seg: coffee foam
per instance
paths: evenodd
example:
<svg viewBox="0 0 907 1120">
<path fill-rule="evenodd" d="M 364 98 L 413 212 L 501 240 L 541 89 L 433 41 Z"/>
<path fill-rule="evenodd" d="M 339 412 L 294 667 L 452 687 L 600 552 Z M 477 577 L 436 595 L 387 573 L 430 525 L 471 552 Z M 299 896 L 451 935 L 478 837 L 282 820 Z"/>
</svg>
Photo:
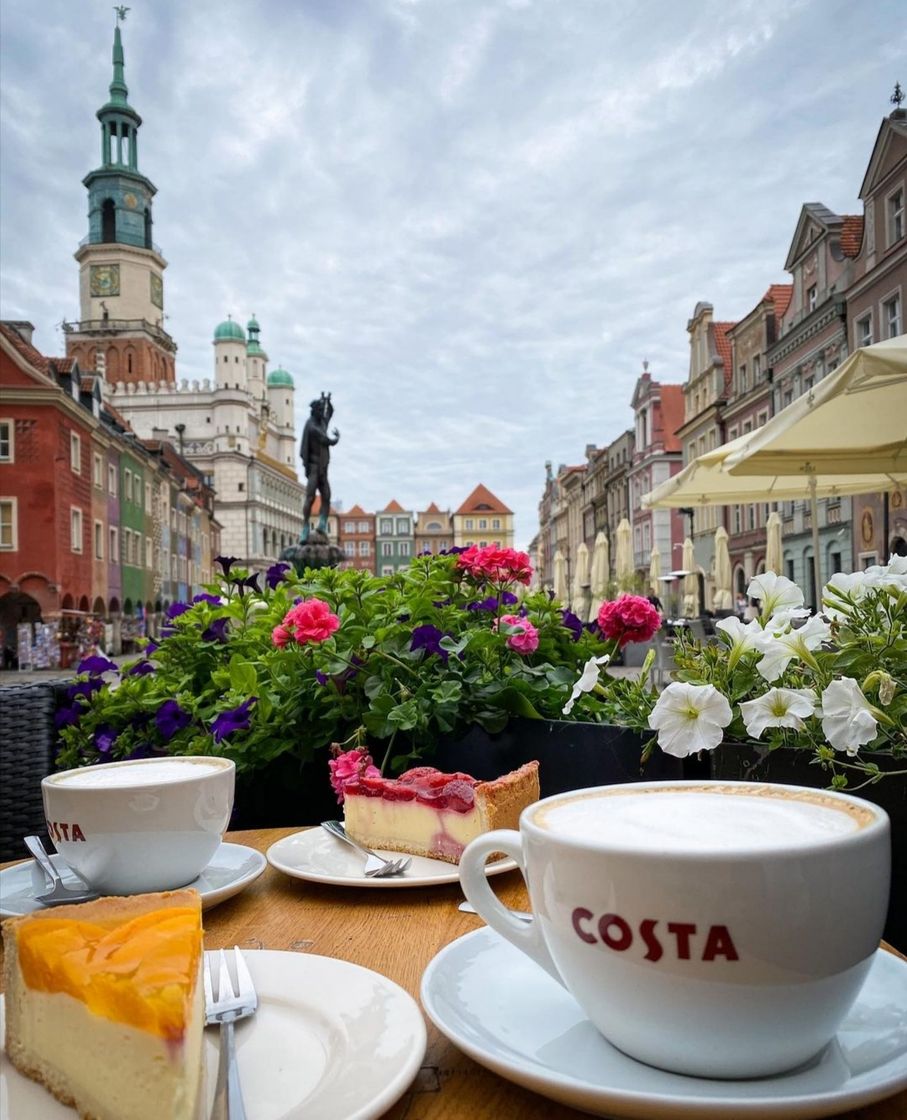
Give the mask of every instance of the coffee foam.
<svg viewBox="0 0 907 1120">
<path fill-rule="evenodd" d="M 535 825 L 565 839 L 584 840 L 614 848 L 666 852 L 778 851 L 837 840 L 865 828 L 876 819 L 873 811 L 814 791 L 791 791 L 768 786 L 715 786 L 695 787 L 654 787 L 643 790 L 615 788 L 604 793 L 575 795 L 536 810 L 531 819 Z"/>
<path fill-rule="evenodd" d="M 98 767 L 88 767 L 53 776 L 49 780 L 52 784 L 69 788 L 91 789 L 106 788 L 130 788 L 140 786 L 168 784 L 221 771 L 227 766 L 223 760 L 200 757 L 188 759 L 166 759 L 115 763 Z"/>
</svg>

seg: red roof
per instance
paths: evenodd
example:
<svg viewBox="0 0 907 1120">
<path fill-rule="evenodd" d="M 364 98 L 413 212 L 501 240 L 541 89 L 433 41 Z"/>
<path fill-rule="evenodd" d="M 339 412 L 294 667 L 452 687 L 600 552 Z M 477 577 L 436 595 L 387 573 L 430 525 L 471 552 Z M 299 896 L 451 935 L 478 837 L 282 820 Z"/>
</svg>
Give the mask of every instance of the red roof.
<svg viewBox="0 0 907 1120">
<path fill-rule="evenodd" d="M 400 504 L 393 498 L 390 503 L 380 512 L 387 513 L 404 513 L 406 512 Z"/>
<path fill-rule="evenodd" d="M 793 292 L 793 284 L 771 284 L 762 300 L 770 299 L 774 304 L 776 320 L 782 319 L 790 304 Z"/>
<path fill-rule="evenodd" d="M 476 512 L 480 510 L 506 514 L 510 514 L 513 512 L 483 484 L 478 484 L 472 492 L 457 510 L 456 514 L 463 514 Z"/>
<path fill-rule="evenodd" d="M 350 515 L 359 516 L 375 516 L 368 513 L 358 505 L 355 505 L 349 510 L 344 513 L 344 516 Z"/>
<path fill-rule="evenodd" d="M 683 450 L 680 439 L 676 436 L 676 432 L 684 424 L 684 401 L 683 386 L 676 384 L 661 384 L 660 393 L 663 433 L 663 442 L 665 451 L 674 452 Z"/>
<path fill-rule="evenodd" d="M 427 509 L 423 512 L 427 514 L 442 514 L 443 512 L 436 504 L 435 502 L 432 502 Z"/>
<path fill-rule="evenodd" d="M 858 256 L 861 248 L 863 235 L 864 220 L 861 215 L 843 215 L 843 222 L 841 232 L 841 248 L 845 256 L 852 258 Z"/>
<path fill-rule="evenodd" d="M 718 355 L 722 359 L 724 367 L 724 376 L 725 388 L 730 385 L 733 373 L 731 341 L 726 333 L 736 325 L 732 322 L 713 322 L 715 344 Z"/>
<path fill-rule="evenodd" d="M 0 331 L 26 361 L 36 369 L 47 374 L 49 359 L 40 353 L 33 345 L 29 343 L 14 329 L 4 323 L 0 322 Z"/>
</svg>

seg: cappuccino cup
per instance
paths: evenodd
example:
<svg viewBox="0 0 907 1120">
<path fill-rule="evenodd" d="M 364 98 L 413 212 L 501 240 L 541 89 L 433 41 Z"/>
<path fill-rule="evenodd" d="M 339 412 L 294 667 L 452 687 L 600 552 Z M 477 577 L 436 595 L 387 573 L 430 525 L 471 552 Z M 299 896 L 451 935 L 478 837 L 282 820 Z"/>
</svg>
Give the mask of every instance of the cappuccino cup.
<svg viewBox="0 0 907 1120">
<path fill-rule="evenodd" d="M 216 853 L 229 822 L 234 793 L 235 765 L 228 758 L 175 756 L 103 764 L 59 772 L 42 779 L 42 791 L 48 835 L 65 863 L 91 887 L 105 894 L 125 894 L 181 888 L 195 879 Z"/>
<path fill-rule="evenodd" d="M 815 1057 L 831 1039 L 859 992 L 879 943 L 886 914 L 890 875 L 889 820 L 883 809 L 852 795 L 790 786 L 716 781 L 673 781 L 592 788 L 550 797 L 523 810 L 518 831 L 490 831 L 471 842 L 461 857 L 459 875 L 466 896 L 490 927 L 530 957 L 570 992 L 605 1039 L 636 1060 L 673 1072 L 711 1078 L 749 1078 L 781 1074 Z M 503 851 L 517 861 L 530 893 L 533 921 L 512 918 L 496 898 L 484 872 L 486 856 Z"/>
</svg>

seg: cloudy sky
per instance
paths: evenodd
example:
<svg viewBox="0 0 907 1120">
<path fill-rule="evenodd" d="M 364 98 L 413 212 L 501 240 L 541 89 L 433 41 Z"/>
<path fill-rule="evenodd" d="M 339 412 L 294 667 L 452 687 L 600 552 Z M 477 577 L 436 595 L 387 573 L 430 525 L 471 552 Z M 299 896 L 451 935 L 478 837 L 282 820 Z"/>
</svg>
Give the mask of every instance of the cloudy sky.
<svg viewBox="0 0 907 1120">
<path fill-rule="evenodd" d="M 697 301 L 710 300 L 719 319 L 737 320 L 757 302 L 769 283 L 784 281 L 783 265 L 802 202 L 821 201 L 839 213 L 861 212 L 857 194 L 895 79 L 907 87 L 907 26 L 899 0 L 345 0 L 134 0 L 123 30 L 130 101 L 141 114 L 140 168 L 157 186 L 154 235 L 166 258 L 167 326 L 179 345 L 178 377 L 209 376 L 213 326 L 230 312 L 243 322 L 255 311 L 272 367 L 280 363 L 294 374 L 300 426 L 313 396 L 332 390 L 342 437 L 332 464 L 332 489 L 343 504 L 456 507 L 482 481 L 517 512 L 517 544 L 526 545 L 535 530 L 546 461 L 580 463 L 587 443 L 605 444 L 631 424 L 630 397 L 644 358 L 661 381 L 682 381 L 688 361 L 686 323 Z M 60 320 L 79 318 L 75 247 L 88 230 L 82 177 L 99 162 L 99 127 L 93 113 L 107 99 L 114 14 L 107 0 L 3 0 L 0 140 L 1 315 L 32 320 L 42 352 L 63 353 Z"/>
</svg>

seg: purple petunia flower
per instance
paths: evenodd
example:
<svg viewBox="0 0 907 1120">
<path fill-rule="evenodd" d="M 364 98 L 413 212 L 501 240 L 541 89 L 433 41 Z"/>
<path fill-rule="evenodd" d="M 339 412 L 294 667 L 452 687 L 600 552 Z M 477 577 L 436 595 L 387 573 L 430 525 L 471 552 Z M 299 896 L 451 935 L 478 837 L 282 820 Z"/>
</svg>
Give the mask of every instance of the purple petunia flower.
<svg viewBox="0 0 907 1120">
<path fill-rule="evenodd" d="M 243 580 L 238 582 L 238 586 L 250 588 L 260 593 L 261 589 L 258 582 L 262 573 L 254 572 Z"/>
<path fill-rule="evenodd" d="M 176 601 L 167 608 L 166 613 L 166 618 L 172 620 L 188 611 L 191 605 L 184 602 Z"/>
<path fill-rule="evenodd" d="M 239 558 L 230 556 L 215 556 L 215 562 L 221 566 L 225 577 L 229 577 L 230 569 L 234 563 L 238 562 Z"/>
<path fill-rule="evenodd" d="M 94 734 L 93 739 L 95 747 L 102 754 L 109 754 L 118 735 L 118 731 L 106 725 L 97 729 Z"/>
<path fill-rule="evenodd" d="M 129 760 L 133 760 L 160 756 L 165 753 L 156 749 L 147 742 L 141 742 L 133 749 L 127 757 Z"/>
<path fill-rule="evenodd" d="M 155 714 L 155 721 L 158 731 L 163 738 L 168 741 L 178 732 L 188 725 L 191 720 L 191 716 L 183 710 L 177 701 L 171 699 L 164 702 Z"/>
<path fill-rule="evenodd" d="M 132 675 L 143 676 L 155 672 L 155 666 L 146 658 L 135 663 L 132 667 L 127 670 L 128 675 Z"/>
<path fill-rule="evenodd" d="M 147 642 L 143 652 L 144 652 L 146 656 L 151 656 L 159 647 L 159 643 L 153 639 L 149 639 Z"/>
<path fill-rule="evenodd" d="M 468 611 L 484 611 L 493 612 L 497 610 L 499 605 L 498 598 L 491 596 L 482 600 L 474 601 L 467 604 L 464 609 Z"/>
<path fill-rule="evenodd" d="M 222 605 L 220 597 L 202 592 L 193 597 L 193 604 L 204 602 L 214 606 Z"/>
<path fill-rule="evenodd" d="M 227 629 L 229 625 L 229 618 L 223 617 L 214 620 L 203 632 L 201 636 L 203 641 L 212 641 L 225 642 L 227 639 Z"/>
<path fill-rule="evenodd" d="M 579 617 L 568 609 L 564 608 L 562 611 L 562 623 L 564 627 L 571 631 L 572 639 L 574 642 L 579 640 L 583 631 L 583 622 Z"/>
<path fill-rule="evenodd" d="M 85 710 L 81 705 L 74 704 L 70 706 L 59 708 L 54 714 L 54 723 L 56 728 L 60 729 L 66 726 L 73 725 L 78 722 Z"/>
<path fill-rule="evenodd" d="M 414 627 L 410 648 L 412 652 L 419 650 L 425 650 L 428 655 L 435 654 L 444 662 L 448 661 L 449 653 L 440 644 L 441 639 L 446 636 L 441 630 L 430 624 Z"/>
<path fill-rule="evenodd" d="M 212 723 L 211 729 L 215 743 L 219 743 L 236 731 L 249 729 L 251 722 L 250 711 L 253 704 L 257 701 L 257 697 L 250 697 L 236 708 L 219 714 Z"/>
<path fill-rule="evenodd" d="M 81 695 L 88 698 L 94 693 L 102 689 L 105 683 L 99 678 L 93 677 L 84 681 L 78 681 L 66 689 L 66 697 L 70 700 L 74 700 Z"/>
<path fill-rule="evenodd" d="M 328 683 L 329 679 L 328 675 L 320 670 L 315 670 L 315 677 L 320 686 L 324 686 Z"/>
<path fill-rule="evenodd" d="M 78 673 L 88 673 L 92 675 L 100 675 L 109 671 L 118 671 L 118 666 L 114 662 L 103 656 L 94 655 L 86 658 L 81 661 L 78 667 Z"/>
<path fill-rule="evenodd" d="M 266 579 L 268 587 L 274 590 L 280 582 L 287 578 L 287 573 L 291 567 L 290 563 L 278 562 L 268 568 L 266 574 Z"/>
</svg>

